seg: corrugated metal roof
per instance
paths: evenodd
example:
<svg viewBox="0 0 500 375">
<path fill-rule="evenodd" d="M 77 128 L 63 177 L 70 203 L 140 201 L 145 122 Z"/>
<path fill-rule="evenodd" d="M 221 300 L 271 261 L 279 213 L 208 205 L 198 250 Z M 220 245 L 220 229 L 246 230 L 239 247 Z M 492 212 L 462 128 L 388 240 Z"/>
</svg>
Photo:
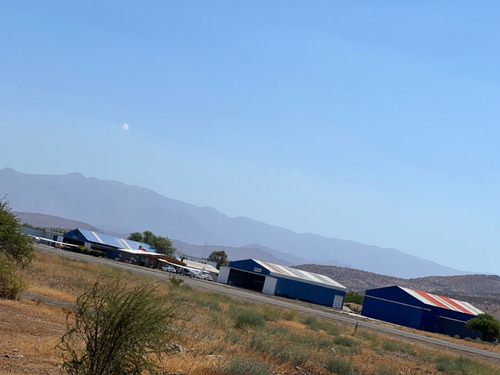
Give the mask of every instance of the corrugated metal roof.
<svg viewBox="0 0 500 375">
<path fill-rule="evenodd" d="M 195 268 L 196 269 L 203 270 L 211 272 L 218 274 L 220 272 L 216 268 L 210 265 L 185 259 L 182 261 L 189 267 Z"/>
<path fill-rule="evenodd" d="M 403 287 L 399 287 L 412 296 L 420 301 L 425 304 L 465 313 L 467 314 L 476 315 L 482 314 L 483 312 L 467 302 L 454 299 L 448 297 L 440 296 L 434 294 Z"/>
<path fill-rule="evenodd" d="M 147 255 L 155 257 L 161 255 L 156 253 L 142 250 L 134 249 L 128 249 L 120 248 L 119 251 L 124 252 L 135 255 Z"/>
<path fill-rule="evenodd" d="M 92 242 L 110 246 L 115 247 L 119 249 L 138 250 L 140 245 L 147 250 L 145 251 L 154 251 L 147 244 L 134 241 L 126 239 L 116 237 L 98 232 L 79 228 L 78 227 L 78 231 L 86 238 L 88 242 Z"/>
<path fill-rule="evenodd" d="M 252 259 L 257 263 L 268 270 L 272 274 L 276 274 L 287 277 L 294 278 L 317 284 L 325 284 L 341 289 L 345 290 L 347 288 L 339 283 L 324 275 L 314 273 L 292 268 L 263 261 Z"/>
</svg>

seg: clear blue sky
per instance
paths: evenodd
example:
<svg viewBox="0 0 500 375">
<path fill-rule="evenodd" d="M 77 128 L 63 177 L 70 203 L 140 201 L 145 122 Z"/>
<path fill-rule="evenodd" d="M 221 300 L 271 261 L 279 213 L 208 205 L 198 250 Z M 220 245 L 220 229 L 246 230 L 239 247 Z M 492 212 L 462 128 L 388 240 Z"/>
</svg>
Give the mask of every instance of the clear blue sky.
<svg viewBox="0 0 500 375">
<path fill-rule="evenodd" d="M 63 174 L 71 172 L 146 187 L 168 197 L 201 206 L 211 206 L 230 216 L 244 216 L 299 232 L 308 232 L 396 249 L 463 270 L 499 273 L 500 250 L 500 3 L 496 1 L 356 1 L 40 1 L 4 0 L 0 7 L 0 168 L 10 167 L 24 173 Z"/>
</svg>

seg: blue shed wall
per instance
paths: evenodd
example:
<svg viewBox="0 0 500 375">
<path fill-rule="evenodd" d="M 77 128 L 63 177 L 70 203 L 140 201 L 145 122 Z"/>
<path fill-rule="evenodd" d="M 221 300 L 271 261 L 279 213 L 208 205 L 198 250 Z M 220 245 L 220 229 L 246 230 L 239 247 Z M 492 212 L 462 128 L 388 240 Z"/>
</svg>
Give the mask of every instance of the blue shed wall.
<svg viewBox="0 0 500 375">
<path fill-rule="evenodd" d="M 421 326 L 420 329 L 425 331 L 432 332 L 436 332 L 436 324 L 437 312 L 433 307 L 429 306 L 428 306 L 424 308 L 421 322 Z"/>
<path fill-rule="evenodd" d="M 335 295 L 341 295 L 345 297 L 345 291 L 341 291 L 316 285 L 279 277 L 272 275 L 277 278 L 277 282 L 275 291 L 275 295 L 296 299 L 332 307 Z"/>
<path fill-rule="evenodd" d="M 424 308 L 426 305 L 397 286 L 388 287 L 368 290 L 365 292 L 365 296 L 369 295 L 383 299 L 392 301 L 396 301 L 403 304 L 407 304 L 412 306 L 416 306 Z"/>
<path fill-rule="evenodd" d="M 362 310 L 362 315 L 368 317 L 384 321 L 417 329 L 421 329 L 422 322 L 424 311 L 422 308 L 380 299 L 376 299 L 369 295 L 365 295 Z"/>
<path fill-rule="evenodd" d="M 468 329 L 463 321 L 438 316 L 436 319 L 436 332 L 437 332 L 451 336 L 456 336 L 457 334 L 461 338 L 470 338 L 474 339 L 483 337 L 478 331 L 473 331 Z"/>
<path fill-rule="evenodd" d="M 452 336 L 458 335 L 462 338 L 470 337 L 471 338 L 480 338 L 481 336 L 479 332 L 470 330 L 466 327 L 466 322 L 476 316 L 468 314 L 462 312 L 441 308 L 435 307 L 436 315 L 436 332 Z"/>
<path fill-rule="evenodd" d="M 437 315 L 448 318 L 465 322 L 475 317 L 474 315 L 468 314 L 463 312 L 446 309 L 438 307 L 433 308 L 436 310 Z"/>
</svg>

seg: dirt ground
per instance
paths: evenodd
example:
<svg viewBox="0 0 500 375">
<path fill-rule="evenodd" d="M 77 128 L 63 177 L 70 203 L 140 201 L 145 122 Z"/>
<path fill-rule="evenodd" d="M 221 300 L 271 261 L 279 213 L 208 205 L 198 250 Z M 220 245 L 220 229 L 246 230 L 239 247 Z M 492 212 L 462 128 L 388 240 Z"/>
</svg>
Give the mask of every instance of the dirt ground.
<svg viewBox="0 0 500 375">
<path fill-rule="evenodd" d="M 59 339 L 65 331 L 65 321 L 68 310 L 67 308 L 50 306 L 27 299 L 23 299 L 19 301 L 0 300 L 0 374 L 60 374 L 60 365 L 62 361 L 55 348 Z"/>
</svg>

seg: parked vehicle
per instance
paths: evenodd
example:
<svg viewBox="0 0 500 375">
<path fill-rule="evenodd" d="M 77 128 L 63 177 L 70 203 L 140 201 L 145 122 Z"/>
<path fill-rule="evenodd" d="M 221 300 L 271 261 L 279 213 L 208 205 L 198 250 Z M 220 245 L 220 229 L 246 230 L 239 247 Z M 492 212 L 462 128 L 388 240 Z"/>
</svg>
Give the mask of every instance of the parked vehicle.
<svg viewBox="0 0 500 375">
<path fill-rule="evenodd" d="M 186 269 L 184 270 L 183 271 L 183 275 L 193 278 L 199 278 L 200 271 L 190 269 Z"/>
<path fill-rule="evenodd" d="M 176 273 L 176 269 L 173 267 L 169 265 L 167 265 L 162 267 L 161 266 L 161 270 L 165 272 L 169 272 Z"/>
<path fill-rule="evenodd" d="M 207 273 L 201 272 L 200 271 L 198 278 L 209 281 L 213 281 L 213 280 L 212 276 Z"/>
</svg>

